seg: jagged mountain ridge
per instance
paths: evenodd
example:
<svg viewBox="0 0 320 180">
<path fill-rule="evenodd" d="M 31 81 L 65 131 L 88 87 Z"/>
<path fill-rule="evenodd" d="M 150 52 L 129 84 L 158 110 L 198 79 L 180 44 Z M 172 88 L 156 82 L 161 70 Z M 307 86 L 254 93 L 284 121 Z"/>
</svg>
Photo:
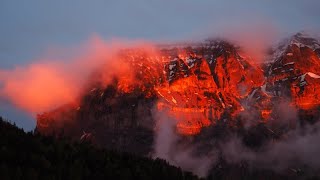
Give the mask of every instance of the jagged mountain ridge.
<svg viewBox="0 0 320 180">
<path fill-rule="evenodd" d="M 121 58 L 132 67 L 135 78 L 134 84 L 123 77 L 115 78 L 113 83 L 106 87 L 95 85 L 83 95 L 80 105 L 76 107 L 67 105 L 56 110 L 38 116 L 37 130 L 46 134 L 63 131 L 65 135 L 78 138 L 85 132 L 92 133 L 98 144 L 109 147 L 129 150 L 138 153 L 152 152 L 151 145 L 153 141 L 153 132 L 156 125 L 152 112 L 154 108 L 167 111 L 169 115 L 177 119 L 177 131 L 183 135 L 198 135 L 203 127 L 213 126 L 219 122 L 223 122 L 231 126 L 236 126 L 239 117 L 245 121 L 247 116 L 242 116 L 249 113 L 255 124 L 266 123 L 271 119 L 276 120 L 278 116 L 275 106 L 282 101 L 289 101 L 291 105 L 307 112 L 308 115 L 316 116 L 320 102 L 317 95 L 320 94 L 318 73 L 320 69 L 319 50 L 319 44 L 314 38 L 307 38 L 298 32 L 287 44 L 280 46 L 274 54 L 273 59 L 268 66 L 264 69 L 251 63 L 239 54 L 239 48 L 225 41 L 208 41 L 200 45 L 166 49 L 160 50 L 162 57 L 152 56 L 143 51 L 131 50 L 122 51 Z"/>
<path fill-rule="evenodd" d="M 313 114 L 317 113 L 312 111 L 319 108 L 319 98 L 320 66 L 319 41 L 305 34 L 298 33 L 280 45 L 274 52 L 271 60 L 264 70 L 265 72 L 265 83 L 259 88 L 253 91 L 250 97 L 250 102 L 253 98 L 258 98 L 258 100 L 252 102 L 258 104 L 258 108 L 261 112 L 265 112 L 265 117 L 272 118 L 272 110 L 274 109 L 275 104 L 280 103 L 284 101 L 295 109 L 308 112 Z M 277 114 L 273 114 L 274 115 L 273 119 L 276 119 Z"/>
</svg>

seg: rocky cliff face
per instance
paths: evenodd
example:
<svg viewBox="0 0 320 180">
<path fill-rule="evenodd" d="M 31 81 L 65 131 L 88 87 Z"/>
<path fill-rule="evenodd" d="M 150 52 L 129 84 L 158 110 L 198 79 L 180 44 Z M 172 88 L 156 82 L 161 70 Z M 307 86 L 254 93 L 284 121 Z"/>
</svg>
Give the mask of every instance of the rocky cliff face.
<svg viewBox="0 0 320 180">
<path fill-rule="evenodd" d="M 292 103 L 300 108 L 305 109 L 309 109 L 319 105 L 319 78 L 320 70 L 319 51 L 320 47 L 318 42 L 314 39 L 300 33 L 298 33 L 290 39 L 286 45 L 284 50 L 277 52 L 276 57 L 274 61 L 271 65 L 268 73 L 268 77 L 267 88 L 274 90 L 274 95 L 279 96 L 288 96 L 292 98 Z"/>
<path fill-rule="evenodd" d="M 239 54 L 240 49 L 225 41 L 209 41 L 199 44 L 176 48 L 164 48 L 155 54 L 134 49 L 120 52 L 121 60 L 130 67 L 132 73 L 128 76 L 115 77 L 108 86 L 104 86 L 97 82 L 90 82 L 89 88 L 82 95 L 80 101 L 77 105 L 66 105 L 56 110 L 38 115 L 37 130 L 41 133 L 59 133 L 79 139 L 84 133 L 90 133 L 97 144 L 107 147 L 123 149 L 133 152 L 142 153 L 151 152 L 150 146 L 153 141 L 153 132 L 156 127 L 152 110 L 164 110 L 177 121 L 176 129 L 181 135 L 192 136 L 199 134 L 203 128 L 213 126 L 218 123 L 224 123 L 231 126 L 238 126 L 239 118 L 243 121 L 253 121 L 253 124 L 267 123 L 271 120 L 276 122 L 280 115 L 276 105 L 282 102 L 288 102 L 288 106 L 301 110 L 304 115 L 317 116 L 320 103 L 320 61 L 319 57 L 320 47 L 318 41 L 299 33 L 275 49 L 269 63 L 263 68 L 259 65 L 253 64 L 247 59 Z"/>
<path fill-rule="evenodd" d="M 247 110 L 255 113 L 255 118 L 259 119 L 259 116 L 263 122 L 275 122 L 275 123 L 281 119 L 281 110 L 279 113 L 279 105 L 288 106 L 285 108 L 290 110 L 293 115 L 297 111 L 297 118 L 302 119 L 313 119 L 315 120 L 319 118 L 319 106 L 320 104 L 318 98 L 320 92 L 319 88 L 320 72 L 319 65 L 320 61 L 319 56 L 319 42 L 305 34 L 299 33 L 284 41 L 274 48 L 272 53 L 264 67 L 265 80 L 262 86 L 253 90 L 246 100 Z"/>
<path fill-rule="evenodd" d="M 261 86 L 263 82 L 263 73 L 261 69 L 251 64 L 239 55 L 236 47 L 226 42 L 220 41 L 211 41 L 202 47 L 189 50 L 186 57 L 174 58 L 167 64 L 166 69 L 169 85 L 163 86 L 157 89 L 160 96 L 158 104 L 160 108 L 166 107 L 173 116 L 178 120 L 177 129 L 181 134 L 190 135 L 198 134 L 201 130 L 201 128 L 212 125 L 219 121 L 222 117 L 227 115 L 233 117 L 237 115 L 243 108 L 241 104 L 241 100 L 248 96 L 249 92 L 255 88 Z"/>
</svg>

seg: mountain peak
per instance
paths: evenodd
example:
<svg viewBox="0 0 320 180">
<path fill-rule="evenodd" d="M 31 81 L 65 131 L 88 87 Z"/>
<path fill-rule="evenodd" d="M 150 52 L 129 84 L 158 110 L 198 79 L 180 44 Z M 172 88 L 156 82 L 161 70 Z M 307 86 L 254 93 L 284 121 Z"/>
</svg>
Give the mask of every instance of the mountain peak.
<svg viewBox="0 0 320 180">
<path fill-rule="evenodd" d="M 315 50 L 320 49 L 320 45 L 318 40 L 317 39 L 313 37 L 309 34 L 304 31 L 297 33 L 290 38 L 290 42 L 289 45 L 295 45 L 299 47 L 308 47 L 313 50 Z"/>
<path fill-rule="evenodd" d="M 320 58 L 320 43 L 318 39 L 316 37 L 305 31 L 301 31 L 285 39 L 272 48 L 271 49 L 270 54 L 267 59 L 268 59 L 268 62 L 276 62 L 280 60 L 285 56 L 289 55 L 290 57 L 293 46 L 294 47 L 301 48 L 308 48 L 312 51 L 314 51 Z"/>
</svg>

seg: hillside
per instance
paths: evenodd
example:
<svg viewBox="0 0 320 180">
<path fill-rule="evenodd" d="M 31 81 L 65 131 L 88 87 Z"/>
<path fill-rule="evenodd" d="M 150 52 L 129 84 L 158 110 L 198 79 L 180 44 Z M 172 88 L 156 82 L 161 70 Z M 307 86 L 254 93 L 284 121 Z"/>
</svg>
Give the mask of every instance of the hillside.
<svg viewBox="0 0 320 180">
<path fill-rule="evenodd" d="M 188 172 L 184 172 L 180 169 L 170 165 L 166 161 L 158 159 L 154 160 L 133 155 L 100 149 L 95 148 L 87 142 L 71 142 L 63 138 L 55 139 L 51 137 L 46 137 L 30 132 L 26 133 L 21 129 L 5 121 L 0 116 L 0 179 L 3 180 L 15 179 L 32 180 L 43 179 L 50 180 L 59 179 L 63 180 L 98 179 L 184 179 L 198 179 L 197 177 Z"/>
</svg>

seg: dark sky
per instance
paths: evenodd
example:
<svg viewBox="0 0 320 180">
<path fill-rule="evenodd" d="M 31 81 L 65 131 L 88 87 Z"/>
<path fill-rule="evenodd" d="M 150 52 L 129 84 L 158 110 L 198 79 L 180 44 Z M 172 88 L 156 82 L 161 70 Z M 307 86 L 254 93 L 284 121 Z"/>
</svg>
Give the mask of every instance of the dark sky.
<svg viewBox="0 0 320 180">
<path fill-rule="evenodd" d="M 128 39 L 144 39 L 154 41 L 169 41 L 189 39 L 208 36 L 226 31 L 228 28 L 251 27 L 255 24 L 270 26 L 280 33 L 291 33 L 303 30 L 320 30 L 320 1 L 316 0 L 270 0 L 266 1 L 246 0 L 124 0 L 79 0 L 75 1 L 57 0 L 52 1 L 36 0 L 15 1 L 11 0 L 0 0 L 0 69 L 6 69 L 29 63 L 38 58 L 51 46 L 70 47 L 85 41 L 91 36 L 95 34 L 107 40 L 116 37 Z M 35 121 L 20 110 L 15 109 L 2 100 L 0 104 L 0 115 L 5 116 L 27 130 L 31 130 L 35 126 Z"/>
</svg>

